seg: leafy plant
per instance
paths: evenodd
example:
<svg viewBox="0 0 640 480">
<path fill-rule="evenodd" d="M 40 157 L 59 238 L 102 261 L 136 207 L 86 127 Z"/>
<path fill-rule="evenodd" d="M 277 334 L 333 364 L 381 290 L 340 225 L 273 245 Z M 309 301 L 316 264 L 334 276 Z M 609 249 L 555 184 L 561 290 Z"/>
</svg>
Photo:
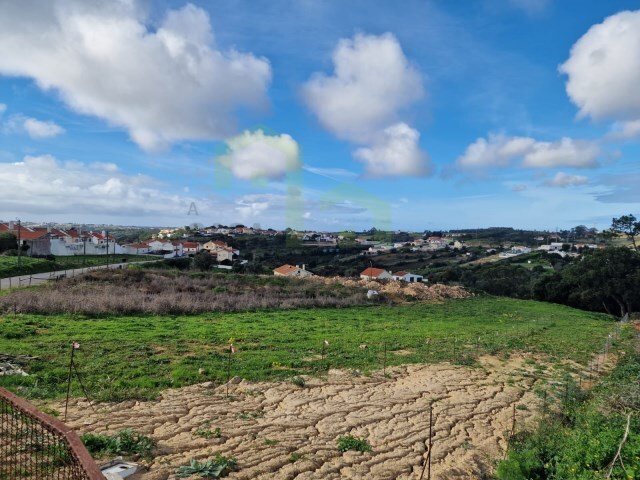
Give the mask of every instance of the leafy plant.
<svg viewBox="0 0 640 480">
<path fill-rule="evenodd" d="M 305 458 L 304 454 L 303 454 L 299 452 L 292 452 L 289 457 L 289 459 L 288 459 L 290 463 L 294 463 L 301 459 Z"/>
<path fill-rule="evenodd" d="M 349 435 L 347 436 L 343 436 L 338 439 L 338 448 L 341 452 L 345 452 L 351 450 L 362 452 L 370 452 L 372 449 L 369 443 L 364 439 L 363 439 Z"/>
<path fill-rule="evenodd" d="M 206 422 L 196 429 L 193 434 L 196 436 L 207 439 L 216 438 L 220 438 L 222 435 L 220 426 L 212 430 L 210 428 L 211 424 L 210 422 Z"/>
<path fill-rule="evenodd" d="M 304 388 L 305 386 L 305 379 L 299 376 L 296 376 L 291 379 L 291 381 L 292 383 L 297 386 L 301 388 Z"/>
<path fill-rule="evenodd" d="M 205 478 L 221 478 L 226 476 L 231 472 L 237 470 L 237 462 L 235 458 L 231 457 L 227 457 L 221 454 L 217 454 L 215 458 L 204 462 L 200 462 L 193 458 L 188 466 L 179 467 L 176 472 L 179 478 L 186 478 L 195 475 Z"/>
<path fill-rule="evenodd" d="M 153 449 L 155 448 L 156 442 L 149 437 L 138 433 L 130 429 L 125 429 L 112 436 L 101 434 L 90 433 L 80 436 L 81 440 L 87 449 L 93 456 L 120 455 L 130 456 L 131 455 L 139 455 L 142 457 L 149 458 Z"/>
</svg>

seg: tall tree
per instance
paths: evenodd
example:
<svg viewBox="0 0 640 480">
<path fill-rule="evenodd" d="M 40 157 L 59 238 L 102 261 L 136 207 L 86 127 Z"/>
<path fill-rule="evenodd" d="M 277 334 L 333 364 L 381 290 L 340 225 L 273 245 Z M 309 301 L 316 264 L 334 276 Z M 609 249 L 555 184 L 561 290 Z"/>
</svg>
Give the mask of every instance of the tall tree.
<svg viewBox="0 0 640 480">
<path fill-rule="evenodd" d="M 539 299 L 566 304 L 576 307 L 592 310 L 604 310 L 611 314 L 615 314 L 621 317 L 640 308 L 640 255 L 636 252 L 624 247 L 612 247 L 595 251 L 585 255 L 581 261 L 573 262 L 555 275 L 543 278 L 534 288 L 534 296 Z"/>
<path fill-rule="evenodd" d="M 636 244 L 635 236 L 640 235 L 640 221 L 638 221 L 634 215 L 630 214 L 628 215 L 624 215 L 618 218 L 613 218 L 612 220 L 611 231 L 618 234 L 625 234 L 632 243 L 635 250 L 639 250 Z"/>
</svg>

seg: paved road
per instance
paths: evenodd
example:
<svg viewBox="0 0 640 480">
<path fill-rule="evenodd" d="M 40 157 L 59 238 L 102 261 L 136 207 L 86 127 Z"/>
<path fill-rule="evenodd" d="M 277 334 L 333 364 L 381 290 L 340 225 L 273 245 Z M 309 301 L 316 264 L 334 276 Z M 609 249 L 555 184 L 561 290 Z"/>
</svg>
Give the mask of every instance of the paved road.
<svg viewBox="0 0 640 480">
<path fill-rule="evenodd" d="M 124 268 L 128 265 L 150 263 L 158 260 L 151 260 L 149 261 L 144 261 L 120 263 L 94 266 L 84 268 L 61 270 L 50 272 L 4 278 L 0 279 L 0 290 L 3 289 L 38 285 L 51 280 L 68 277 L 73 277 L 90 271 L 102 269 L 117 269 Z"/>
</svg>

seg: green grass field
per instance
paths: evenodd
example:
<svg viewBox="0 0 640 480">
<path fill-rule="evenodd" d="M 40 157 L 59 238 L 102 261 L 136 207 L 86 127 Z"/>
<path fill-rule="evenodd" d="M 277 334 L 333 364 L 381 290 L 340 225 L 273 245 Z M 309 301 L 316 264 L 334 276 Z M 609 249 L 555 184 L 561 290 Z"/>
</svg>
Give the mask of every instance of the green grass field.
<svg viewBox="0 0 640 480">
<path fill-rule="evenodd" d="M 91 396 L 96 399 L 152 398 L 162 389 L 182 386 L 207 380 L 224 381 L 226 377 L 228 343 L 231 338 L 239 351 L 233 356 L 232 374 L 252 380 L 280 379 L 302 374 L 320 374 L 330 367 L 357 369 L 364 373 L 382 368 L 386 350 L 387 366 L 407 363 L 449 361 L 470 364 L 482 353 L 505 354 L 516 351 L 538 352 L 559 359 L 570 359 L 583 362 L 599 348 L 614 324 L 605 316 L 551 304 L 502 298 L 478 297 L 468 300 L 454 300 L 435 305 L 416 304 L 335 309 L 307 309 L 200 315 L 92 318 L 67 316 L 5 315 L 0 321 L 0 352 L 40 357 L 27 363 L 28 377 L 0 377 L 0 384 L 30 398 L 60 398 L 65 392 L 71 341 L 76 340 L 82 344 L 76 355 L 77 365 Z M 72 394 L 81 396 L 79 385 L 75 381 Z M 330 341 L 322 359 L 324 339 Z"/>
<path fill-rule="evenodd" d="M 44 273 L 56 270 L 87 267 L 92 266 L 103 265 L 109 263 L 120 263 L 125 257 L 127 262 L 151 260 L 148 256 L 132 255 L 122 255 L 117 255 L 98 255 L 76 256 L 61 256 L 55 257 L 55 261 L 46 260 L 41 258 L 21 257 L 20 262 L 20 268 L 18 265 L 18 257 L 4 256 L 0 256 L 0 278 L 4 278 L 13 276 L 34 274 L 39 273 Z"/>
</svg>

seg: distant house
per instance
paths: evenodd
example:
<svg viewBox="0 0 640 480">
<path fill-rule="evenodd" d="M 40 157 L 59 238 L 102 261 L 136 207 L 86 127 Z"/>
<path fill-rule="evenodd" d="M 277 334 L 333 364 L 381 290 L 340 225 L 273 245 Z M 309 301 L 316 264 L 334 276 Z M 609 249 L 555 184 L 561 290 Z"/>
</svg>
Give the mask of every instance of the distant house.
<svg viewBox="0 0 640 480">
<path fill-rule="evenodd" d="M 197 242 L 183 242 L 182 244 L 183 250 L 185 254 L 197 254 L 201 249 L 201 244 Z"/>
<path fill-rule="evenodd" d="M 511 249 L 511 253 L 518 255 L 531 253 L 532 249 L 528 247 L 524 246 L 513 246 Z"/>
<path fill-rule="evenodd" d="M 215 254 L 217 257 L 218 262 L 221 262 L 226 260 L 231 261 L 233 261 L 234 254 L 234 250 L 230 248 L 223 248 L 218 250 L 217 251 L 216 249 Z"/>
<path fill-rule="evenodd" d="M 404 281 L 410 283 L 423 282 L 423 276 L 403 271 L 399 271 L 394 273 L 393 274 L 393 279 L 399 281 Z"/>
<path fill-rule="evenodd" d="M 296 266 L 285 264 L 273 270 L 274 275 L 277 276 L 295 277 L 302 278 L 313 276 L 314 274 L 306 269 L 306 265 L 303 264 L 301 269 L 297 264 Z"/>
<path fill-rule="evenodd" d="M 141 243 L 134 243 L 132 244 L 123 245 L 122 249 L 124 254 L 130 254 L 134 255 L 139 254 L 148 254 L 150 250 L 149 244 Z"/>
<path fill-rule="evenodd" d="M 391 273 L 385 270 L 377 268 L 371 267 L 361 272 L 360 277 L 361 279 L 370 280 L 376 279 L 379 280 L 390 280 L 394 278 Z"/>
</svg>

